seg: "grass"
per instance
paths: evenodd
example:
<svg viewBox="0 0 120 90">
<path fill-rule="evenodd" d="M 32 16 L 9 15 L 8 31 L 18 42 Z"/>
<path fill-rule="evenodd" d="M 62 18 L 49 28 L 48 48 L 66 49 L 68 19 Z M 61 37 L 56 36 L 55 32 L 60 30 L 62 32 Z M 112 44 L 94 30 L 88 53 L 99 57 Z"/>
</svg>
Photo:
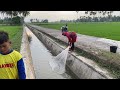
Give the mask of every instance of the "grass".
<svg viewBox="0 0 120 90">
<path fill-rule="evenodd" d="M 101 55 L 103 55 L 100 57 L 106 57 L 107 58 L 106 61 L 101 63 L 99 60 L 99 64 L 103 67 L 104 67 L 114 75 L 114 77 L 120 79 L 120 55 L 119 54 L 115 54 L 105 51 L 101 51 Z"/>
<path fill-rule="evenodd" d="M 0 26 L 0 31 L 4 31 L 8 32 L 10 39 L 12 42 L 12 48 L 18 51 L 20 51 L 21 42 L 22 36 L 22 31 L 23 33 L 22 26 Z"/>
<path fill-rule="evenodd" d="M 92 36 L 101 37 L 109 39 L 118 40 L 119 42 L 120 38 L 120 33 L 119 35 L 120 31 L 120 22 L 96 22 L 98 23 L 92 22 L 85 22 L 87 23 L 83 22 L 85 23 L 67 23 L 68 25 L 68 30 L 70 31 L 74 31 L 80 34 L 83 34 Z M 46 23 L 42 24 L 36 24 L 38 25 L 49 28 L 51 28 L 55 29 L 60 30 L 61 26 L 65 25 L 65 23 L 51 23 L 45 24 Z"/>
</svg>

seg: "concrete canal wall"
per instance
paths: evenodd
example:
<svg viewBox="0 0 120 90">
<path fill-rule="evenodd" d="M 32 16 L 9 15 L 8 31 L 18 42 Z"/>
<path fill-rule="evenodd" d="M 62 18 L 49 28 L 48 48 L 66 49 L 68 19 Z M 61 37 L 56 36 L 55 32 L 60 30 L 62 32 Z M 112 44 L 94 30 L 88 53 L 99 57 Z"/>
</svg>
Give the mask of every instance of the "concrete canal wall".
<svg viewBox="0 0 120 90">
<path fill-rule="evenodd" d="M 35 79 L 35 74 L 33 65 L 32 60 L 30 48 L 28 38 L 28 36 L 25 30 L 25 26 L 23 30 L 23 35 L 21 45 L 20 53 L 22 54 L 25 66 L 26 75 L 26 79 Z"/>
</svg>

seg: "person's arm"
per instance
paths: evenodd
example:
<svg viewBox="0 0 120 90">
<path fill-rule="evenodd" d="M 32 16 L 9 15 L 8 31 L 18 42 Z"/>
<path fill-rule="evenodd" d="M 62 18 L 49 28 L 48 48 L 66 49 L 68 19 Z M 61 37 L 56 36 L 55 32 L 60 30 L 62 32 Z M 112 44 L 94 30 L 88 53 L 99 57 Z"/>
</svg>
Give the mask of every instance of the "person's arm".
<svg viewBox="0 0 120 90">
<path fill-rule="evenodd" d="M 19 78 L 20 79 L 26 79 L 26 76 L 24 63 L 22 57 L 17 63 L 18 72 Z"/>
</svg>

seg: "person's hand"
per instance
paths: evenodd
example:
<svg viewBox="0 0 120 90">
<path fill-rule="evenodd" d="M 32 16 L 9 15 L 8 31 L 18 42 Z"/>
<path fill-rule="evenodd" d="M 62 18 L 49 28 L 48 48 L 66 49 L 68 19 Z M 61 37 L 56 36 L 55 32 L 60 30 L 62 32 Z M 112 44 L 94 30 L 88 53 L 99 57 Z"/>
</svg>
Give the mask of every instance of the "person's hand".
<svg viewBox="0 0 120 90">
<path fill-rule="evenodd" d="M 70 47 L 72 46 L 68 45 L 69 48 L 72 48 Z"/>
</svg>

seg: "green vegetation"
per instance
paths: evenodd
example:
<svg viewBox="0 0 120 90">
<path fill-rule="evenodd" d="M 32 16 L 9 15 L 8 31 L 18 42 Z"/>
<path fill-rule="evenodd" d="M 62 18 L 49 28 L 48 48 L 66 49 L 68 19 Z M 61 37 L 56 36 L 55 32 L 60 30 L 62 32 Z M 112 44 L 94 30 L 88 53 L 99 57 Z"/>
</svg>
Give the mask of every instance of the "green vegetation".
<svg viewBox="0 0 120 90">
<path fill-rule="evenodd" d="M 98 23 L 92 22 L 84 22 L 82 23 L 68 23 L 68 30 L 70 31 L 74 31 L 80 34 L 83 34 L 93 36 L 106 38 L 116 40 L 120 40 L 120 22 L 96 22 Z M 61 26 L 65 25 L 65 23 L 50 23 L 46 24 L 48 23 L 45 23 L 41 24 L 36 24 L 38 25 L 49 28 L 57 29 L 60 30 Z"/>
<path fill-rule="evenodd" d="M 13 49 L 18 50 L 16 51 L 20 51 L 21 42 L 22 36 L 22 31 L 23 33 L 22 26 L 0 26 L 0 31 L 4 31 L 8 32 L 8 33 L 10 37 L 11 42 L 12 40 L 12 45 Z"/>
</svg>

